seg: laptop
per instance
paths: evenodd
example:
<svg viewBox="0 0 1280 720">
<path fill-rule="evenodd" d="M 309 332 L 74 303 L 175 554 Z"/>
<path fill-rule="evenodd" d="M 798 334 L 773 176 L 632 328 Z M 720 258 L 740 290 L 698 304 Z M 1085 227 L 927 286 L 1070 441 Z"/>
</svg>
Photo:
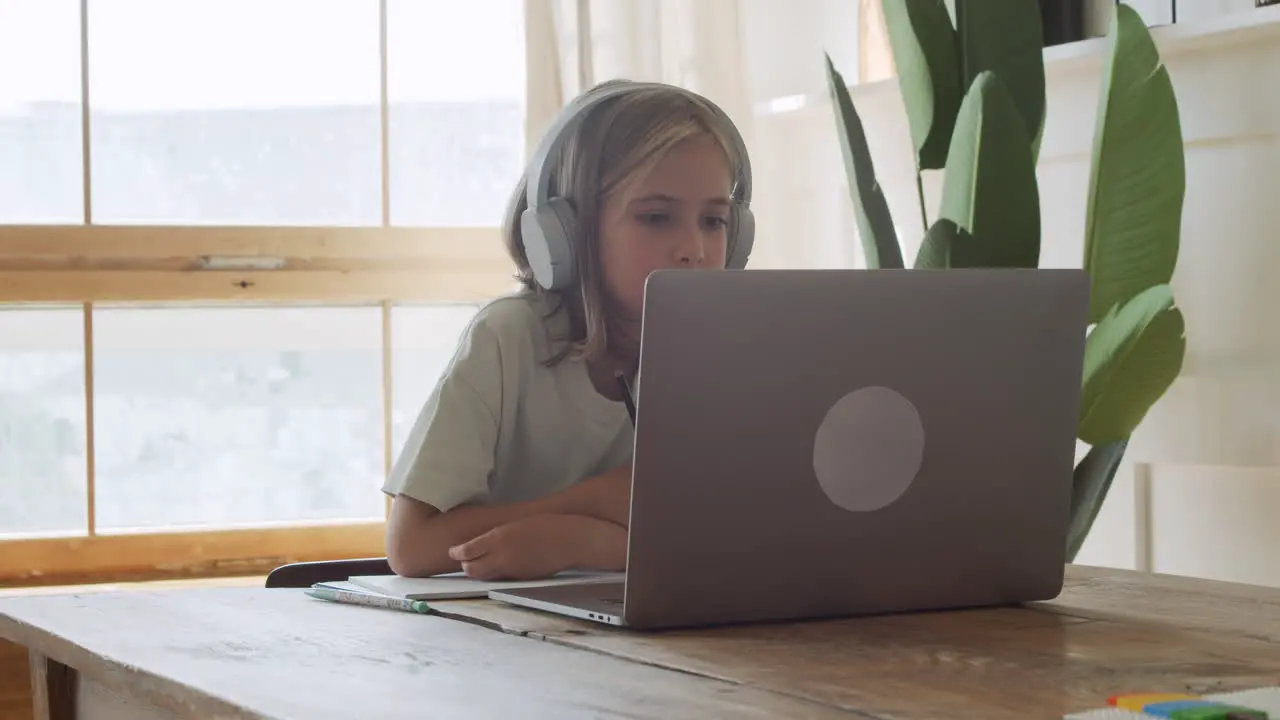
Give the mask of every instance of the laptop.
<svg viewBox="0 0 1280 720">
<path fill-rule="evenodd" d="M 623 581 L 489 592 L 491 599 L 616 626 L 653 629 L 1005 605 L 1054 598 L 1062 590 L 1090 283 L 1083 269 L 955 269 L 951 270 L 842 270 L 660 271 L 649 276 L 643 312 L 627 566 Z"/>
</svg>

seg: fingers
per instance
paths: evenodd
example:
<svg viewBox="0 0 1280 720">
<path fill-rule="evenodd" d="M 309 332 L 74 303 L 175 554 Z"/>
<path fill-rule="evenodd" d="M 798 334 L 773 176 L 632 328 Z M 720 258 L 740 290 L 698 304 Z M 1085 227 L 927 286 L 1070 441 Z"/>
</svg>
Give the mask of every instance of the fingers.
<svg viewBox="0 0 1280 720">
<path fill-rule="evenodd" d="M 494 581 L 510 579 L 509 575 L 492 556 L 486 556 L 474 561 L 462 562 L 462 571 L 470 578 L 483 581 Z"/>
<path fill-rule="evenodd" d="M 460 562 L 467 562 L 476 560 L 488 554 L 492 550 L 494 542 L 493 530 L 464 543 L 451 547 L 448 552 L 449 557 L 453 560 Z"/>
<path fill-rule="evenodd" d="M 504 579 L 506 572 L 499 553 L 496 552 L 498 544 L 497 528 L 466 542 L 450 548 L 449 553 L 450 558 L 461 563 L 461 569 L 467 576 L 478 580 L 491 581 Z"/>
<path fill-rule="evenodd" d="M 536 533 L 531 534 L 532 524 L 513 524 L 496 528 L 471 540 L 450 548 L 448 557 L 460 563 L 463 573 L 474 579 L 488 581 L 529 579 L 544 574 L 541 568 L 547 561 L 539 555 L 548 552 L 547 543 L 538 541 Z"/>
</svg>

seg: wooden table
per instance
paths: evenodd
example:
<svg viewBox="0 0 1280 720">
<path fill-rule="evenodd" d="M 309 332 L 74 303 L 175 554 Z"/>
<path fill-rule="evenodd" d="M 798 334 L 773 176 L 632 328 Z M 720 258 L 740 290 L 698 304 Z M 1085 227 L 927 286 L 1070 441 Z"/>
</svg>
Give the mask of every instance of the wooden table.
<svg viewBox="0 0 1280 720">
<path fill-rule="evenodd" d="M 1101 705 L 1111 693 L 1145 690 L 1207 692 L 1280 684 L 1280 590 L 1112 570 L 1068 567 L 1068 586 L 1057 600 L 1030 606 L 646 633 L 614 629 L 484 601 L 441 602 L 443 615 L 432 616 L 324 603 L 294 590 L 200 589 L 0 599 L 0 636 L 30 647 L 37 718 L 197 717 L 202 718 L 536 718 L 620 717 L 636 718 L 983 718 L 1051 718 Z"/>
</svg>

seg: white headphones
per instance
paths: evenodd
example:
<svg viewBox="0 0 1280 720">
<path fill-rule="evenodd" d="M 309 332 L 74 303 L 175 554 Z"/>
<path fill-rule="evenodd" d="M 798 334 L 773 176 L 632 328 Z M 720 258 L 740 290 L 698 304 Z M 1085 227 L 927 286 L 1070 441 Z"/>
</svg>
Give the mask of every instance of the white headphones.
<svg viewBox="0 0 1280 720">
<path fill-rule="evenodd" d="M 572 132 L 604 101 L 640 89 L 661 89 L 683 92 L 707 104 L 722 120 L 726 134 L 742 164 L 736 178 L 728 225 L 728 247 L 726 268 L 741 269 L 745 267 L 753 245 L 755 224 L 750 208 L 751 190 L 751 171 L 745 144 L 733 123 L 721 109 L 706 98 L 678 87 L 659 83 L 626 82 L 599 88 L 580 96 L 566 106 L 538 147 L 527 172 L 527 209 L 521 214 L 520 227 L 526 256 L 537 283 L 547 290 L 560 290 L 570 287 L 576 279 L 576 253 L 575 249 L 576 215 L 569 199 L 560 196 L 550 197 L 552 159 L 558 157 Z"/>
</svg>

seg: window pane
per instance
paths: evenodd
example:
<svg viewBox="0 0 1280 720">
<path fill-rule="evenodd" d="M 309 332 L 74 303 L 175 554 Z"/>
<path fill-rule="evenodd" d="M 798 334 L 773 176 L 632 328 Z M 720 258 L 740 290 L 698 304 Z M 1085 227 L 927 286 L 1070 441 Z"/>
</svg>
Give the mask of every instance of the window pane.
<svg viewBox="0 0 1280 720">
<path fill-rule="evenodd" d="M 525 75 L 523 5 L 521 0 L 486 0 L 482 2 L 425 2 L 421 0 L 388 0 L 388 54 L 389 146 L 391 220 L 394 225 L 495 226 L 523 168 Z"/>
<path fill-rule="evenodd" d="M 398 457 L 426 399 L 453 356 L 459 339 L 478 309 L 474 304 L 441 304 L 400 306 L 393 307 L 391 316 L 392 368 L 392 428 L 393 456 Z"/>
<path fill-rule="evenodd" d="M 97 222 L 202 224 L 377 224 L 381 221 L 378 0 L 113 0 L 90 3 L 91 139 L 94 217 Z"/>
<path fill-rule="evenodd" d="M 177 525 L 225 525 L 311 519 L 383 518 L 384 506 L 379 490 L 384 473 L 380 308 L 260 307 L 199 307 L 95 309 L 95 397 L 97 524 L 101 530 Z"/>
<path fill-rule="evenodd" d="M 83 318 L 81 309 L 21 307 L 0 307 L 0 534 L 85 534 L 87 526 L 86 473 L 86 414 L 84 386 Z"/>
<path fill-rule="evenodd" d="M 80 87 L 80 21 L 78 0 L 0 0 L 0 83 L 0 223 L 77 223 L 83 221 L 83 192 Z"/>
</svg>

